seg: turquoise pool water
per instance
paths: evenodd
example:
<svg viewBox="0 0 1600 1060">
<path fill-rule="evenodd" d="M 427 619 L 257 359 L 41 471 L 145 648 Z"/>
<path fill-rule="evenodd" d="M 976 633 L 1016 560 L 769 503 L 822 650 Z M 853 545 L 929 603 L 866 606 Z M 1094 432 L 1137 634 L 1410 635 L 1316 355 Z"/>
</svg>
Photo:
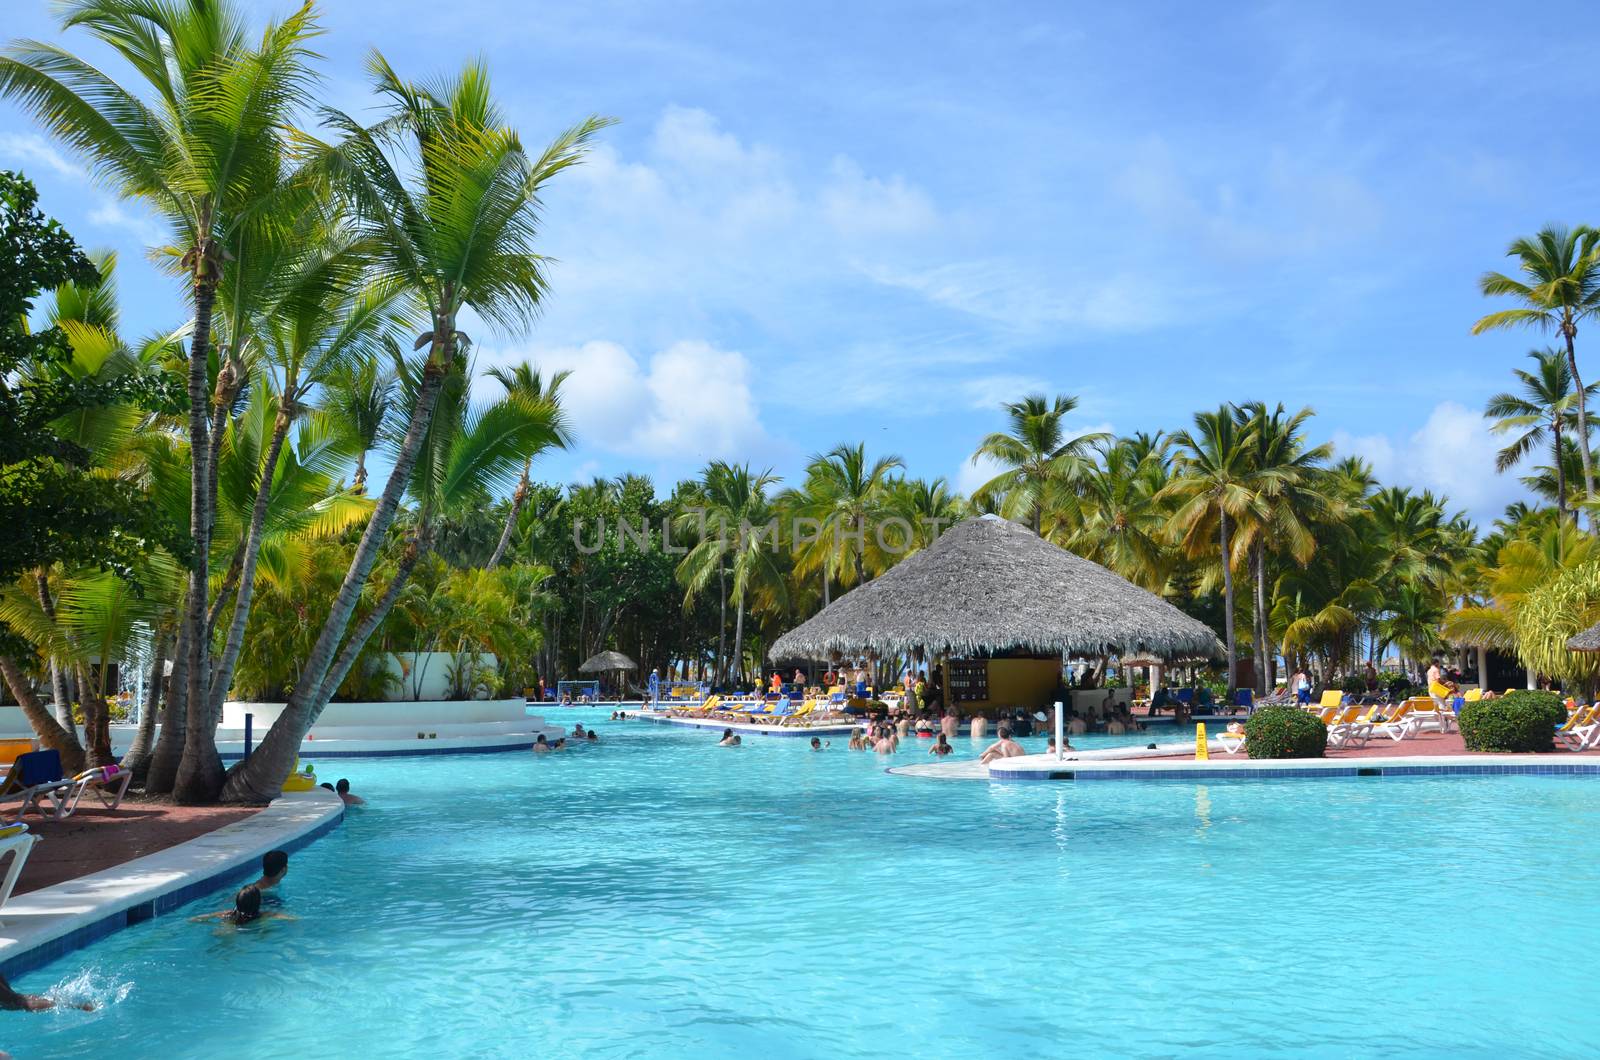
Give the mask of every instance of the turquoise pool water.
<svg viewBox="0 0 1600 1060">
<path fill-rule="evenodd" d="M 1240 783 L 991 784 L 887 777 L 875 756 L 767 738 L 720 750 L 711 735 L 640 723 L 610 724 L 599 711 L 605 743 L 563 755 L 325 763 L 322 773 L 347 776 L 373 804 L 293 858 L 283 897 L 297 919 L 222 931 L 175 914 L 127 930 L 19 979 L 20 988 L 99 999 L 100 1012 L 0 1013 L 0 1045 L 17 1057 L 699 1057 L 1176 1055 L 1592 1055 L 1600 1046 L 1600 1011 L 1589 972 L 1600 933 L 1596 848 L 1600 787 L 1580 778 L 1492 778 Z M 185 912 L 222 908 L 222 893 Z M 551 712 L 567 725 L 594 715 Z"/>
</svg>

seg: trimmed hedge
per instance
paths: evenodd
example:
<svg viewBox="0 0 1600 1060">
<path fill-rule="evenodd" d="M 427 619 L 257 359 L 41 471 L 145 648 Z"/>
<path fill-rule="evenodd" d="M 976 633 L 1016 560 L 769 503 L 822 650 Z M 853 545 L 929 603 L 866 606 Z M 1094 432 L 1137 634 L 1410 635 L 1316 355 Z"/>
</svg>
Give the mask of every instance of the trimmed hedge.
<svg viewBox="0 0 1600 1060">
<path fill-rule="evenodd" d="M 1553 692 L 1530 690 L 1515 690 L 1502 697 L 1465 704 L 1460 712 L 1459 725 L 1466 748 L 1472 751 L 1505 752 L 1548 752 L 1554 750 L 1553 733 L 1565 720 L 1566 712 L 1561 696 Z"/>
<path fill-rule="evenodd" d="M 1305 711 L 1289 706 L 1268 706 L 1258 710 L 1247 720 L 1245 750 L 1251 759 L 1318 758 L 1324 757 L 1328 732 L 1319 718 Z"/>
</svg>

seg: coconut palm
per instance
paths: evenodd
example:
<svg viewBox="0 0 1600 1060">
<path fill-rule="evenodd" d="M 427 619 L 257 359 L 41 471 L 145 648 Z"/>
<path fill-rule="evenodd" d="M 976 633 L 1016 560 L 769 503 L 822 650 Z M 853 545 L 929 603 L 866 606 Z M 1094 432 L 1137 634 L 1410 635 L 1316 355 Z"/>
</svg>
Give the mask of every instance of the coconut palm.
<svg viewBox="0 0 1600 1060">
<path fill-rule="evenodd" d="M 1240 423 L 1226 404 L 1215 411 L 1194 413 L 1194 429 L 1174 433 L 1173 479 L 1161 493 L 1176 504 L 1172 520 L 1173 531 L 1184 552 L 1194 558 L 1210 553 L 1218 557 L 1223 581 L 1228 680 L 1230 690 L 1236 686 L 1237 669 L 1232 531 L 1242 520 L 1263 518 L 1264 513 L 1259 494 L 1259 476 L 1252 461 L 1256 426 Z M 1218 551 L 1212 553 L 1211 537 L 1215 534 Z"/>
<path fill-rule="evenodd" d="M 1235 419 L 1251 432 L 1250 460 L 1259 492 L 1259 516 L 1241 521 L 1235 543 L 1236 551 L 1247 556 L 1253 583 L 1253 644 L 1257 692 L 1264 695 L 1268 689 L 1270 661 L 1273 655 L 1270 640 L 1267 585 L 1269 553 L 1282 553 L 1303 567 L 1318 548 L 1313 526 L 1319 517 L 1329 513 L 1330 498 L 1324 490 L 1321 473 L 1332 452 L 1332 445 L 1307 446 L 1302 429 L 1313 414 L 1309 406 L 1290 416 L 1280 403 L 1271 412 L 1262 401 L 1235 406 Z"/>
<path fill-rule="evenodd" d="M 1529 352 L 1528 357 L 1536 362 L 1536 371 L 1515 370 L 1514 374 L 1521 384 L 1520 393 L 1505 392 L 1492 396 L 1485 405 L 1485 416 L 1495 420 L 1492 428 L 1497 434 L 1519 433 L 1496 455 L 1496 470 L 1502 474 L 1515 466 L 1533 449 L 1548 444 L 1553 452 L 1551 466 L 1556 472 L 1555 500 L 1559 512 L 1564 518 L 1568 508 L 1567 485 L 1561 458 L 1566 431 L 1576 431 L 1577 421 L 1575 407 L 1577 400 L 1571 371 L 1563 352 L 1548 348 Z M 1590 384 L 1586 389 L 1591 396 L 1600 384 Z"/>
<path fill-rule="evenodd" d="M 785 502 L 798 516 L 818 528 L 813 541 L 805 546 L 797 569 L 802 573 L 812 573 L 820 567 L 838 580 L 858 586 L 867 580 L 867 557 L 880 520 L 887 515 L 891 472 L 904 467 L 900 456 L 890 455 L 869 461 L 864 444 L 840 445 L 827 453 L 814 456 L 807 466 L 805 483 L 798 495 L 786 495 Z"/>
<path fill-rule="evenodd" d="M 18 100 L 67 145 L 88 158 L 98 176 L 127 197 L 142 200 L 171 225 L 178 264 L 191 288 L 194 314 L 188 361 L 192 552 L 185 617 L 189 735 L 203 731 L 209 721 L 205 698 L 209 674 L 208 581 L 217 419 L 243 380 L 234 349 L 219 370 L 215 398 L 209 392 L 215 304 L 228 262 L 239 258 L 253 233 L 277 218 L 268 205 L 283 186 L 282 128 L 308 97 L 311 81 L 307 43 L 316 30 L 309 2 L 283 21 L 269 25 L 254 45 L 235 5 L 217 0 L 183 0 L 159 4 L 120 0 L 69 0 L 60 7 L 63 29 L 81 27 L 129 63 L 147 85 L 143 96 L 115 82 L 89 63 L 53 45 L 23 40 L 0 60 L 0 93 Z M 194 784 L 214 795 L 215 767 Z"/>
<path fill-rule="evenodd" d="M 561 387 L 571 373 L 564 370 L 553 373 L 547 384 L 537 368 L 524 361 L 513 366 L 500 366 L 489 369 L 486 374 L 500 384 L 508 395 L 521 395 L 535 403 L 546 405 L 554 412 L 552 448 L 567 448 L 572 440 L 565 415 L 561 409 L 559 397 Z M 524 462 L 520 478 L 512 495 L 505 522 L 498 542 L 485 567 L 492 569 L 499 565 L 506 551 L 518 519 L 531 491 L 531 464 L 535 454 L 529 453 Z"/>
<path fill-rule="evenodd" d="M 1578 438 L 1584 474 L 1585 496 L 1591 500 L 1596 496 L 1585 397 L 1587 393 L 1574 353 L 1579 322 L 1600 312 L 1600 258 L 1597 254 L 1600 232 L 1586 225 L 1573 228 L 1553 224 L 1540 230 L 1535 236 L 1516 239 L 1510 246 L 1506 256 L 1516 258 L 1521 279 L 1490 271 L 1479 280 L 1483 295 L 1512 297 L 1523 305 L 1489 314 L 1474 323 L 1473 334 L 1513 327 L 1533 327 L 1558 333 L 1564 342 L 1568 367 L 1577 395 Z"/>
<path fill-rule="evenodd" d="M 1165 439 L 1158 436 L 1137 435 L 1102 445 L 1102 458 L 1083 478 L 1074 520 L 1061 520 L 1051 536 L 1057 543 L 1101 564 L 1154 593 L 1163 591 L 1175 565 L 1167 530 L 1169 511 L 1161 492 L 1171 479 Z"/>
<path fill-rule="evenodd" d="M 973 500 L 977 505 L 997 500 L 1000 514 L 1009 519 L 1026 523 L 1039 534 L 1051 484 L 1076 481 L 1089 467 L 1092 447 L 1109 441 L 1109 435 L 1098 433 L 1067 437 L 1062 420 L 1079 405 L 1076 396 L 1059 395 L 1051 401 L 1041 394 L 1033 394 L 1003 406 L 1009 421 L 1009 431 L 989 434 L 972 455 L 973 465 L 985 458 L 999 463 L 1004 470 L 974 491 Z"/>
<path fill-rule="evenodd" d="M 456 324 L 462 309 L 471 308 L 481 319 L 512 329 L 524 328 L 536 315 L 547 290 L 544 259 L 534 251 L 542 189 L 552 178 L 582 159 L 593 136 L 608 123 L 592 117 L 559 136 L 540 156 L 529 156 L 493 101 L 486 68 L 474 62 L 452 79 L 431 86 L 405 81 L 374 51 L 367 66 L 390 113 L 372 128 L 341 112 L 327 109 L 323 119 L 342 139 L 329 145 L 302 133 L 309 173 L 327 181 L 347 202 L 356 236 L 369 242 L 374 281 L 400 287 L 425 308 L 432 326 L 416 339 L 416 348 L 428 348 L 392 470 L 288 705 L 250 760 L 231 773 L 223 797 L 230 800 L 257 802 L 277 795 L 305 736 L 337 686 L 330 674 L 361 651 L 415 564 L 418 548 L 409 550 L 384 596 L 343 643 L 357 604 L 408 486 L 444 382 L 469 341 Z"/>
</svg>

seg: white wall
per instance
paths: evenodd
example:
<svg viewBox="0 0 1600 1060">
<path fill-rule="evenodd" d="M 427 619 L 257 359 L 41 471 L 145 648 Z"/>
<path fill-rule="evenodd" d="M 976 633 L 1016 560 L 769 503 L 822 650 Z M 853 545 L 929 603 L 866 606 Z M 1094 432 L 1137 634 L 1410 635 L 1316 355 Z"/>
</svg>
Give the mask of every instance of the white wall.
<svg viewBox="0 0 1600 1060">
<path fill-rule="evenodd" d="M 454 654 L 442 652 L 391 653 L 386 656 L 386 665 L 389 672 L 397 678 L 391 694 L 396 700 L 444 700 L 449 693 L 449 676 L 457 660 Z M 498 666 L 497 658 L 492 653 L 479 653 L 476 657 L 481 667 L 492 673 L 497 672 Z"/>
<path fill-rule="evenodd" d="M 316 722 L 315 730 L 373 726 L 406 727 L 446 724 L 529 722 L 525 701 L 520 698 L 497 700 L 340 703 L 329 703 Z M 279 716 L 285 707 L 284 703 L 255 703 L 230 701 L 225 703 L 222 727 L 226 729 L 243 729 L 245 713 L 251 714 L 254 731 L 262 735 Z"/>
</svg>

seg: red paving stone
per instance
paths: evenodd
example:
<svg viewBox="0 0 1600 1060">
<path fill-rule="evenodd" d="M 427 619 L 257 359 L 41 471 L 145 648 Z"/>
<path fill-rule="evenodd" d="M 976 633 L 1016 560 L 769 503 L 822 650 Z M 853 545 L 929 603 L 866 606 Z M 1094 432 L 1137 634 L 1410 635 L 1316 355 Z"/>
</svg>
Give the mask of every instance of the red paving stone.
<svg viewBox="0 0 1600 1060">
<path fill-rule="evenodd" d="M 42 838 L 32 849 L 14 892 L 20 894 L 84 876 L 181 843 L 256 813 L 258 808 L 225 806 L 191 807 L 126 799 L 115 812 L 90 804 L 92 797 L 87 797 L 72 816 L 62 821 L 42 819 L 31 812 L 26 819 L 31 832 Z"/>
</svg>

